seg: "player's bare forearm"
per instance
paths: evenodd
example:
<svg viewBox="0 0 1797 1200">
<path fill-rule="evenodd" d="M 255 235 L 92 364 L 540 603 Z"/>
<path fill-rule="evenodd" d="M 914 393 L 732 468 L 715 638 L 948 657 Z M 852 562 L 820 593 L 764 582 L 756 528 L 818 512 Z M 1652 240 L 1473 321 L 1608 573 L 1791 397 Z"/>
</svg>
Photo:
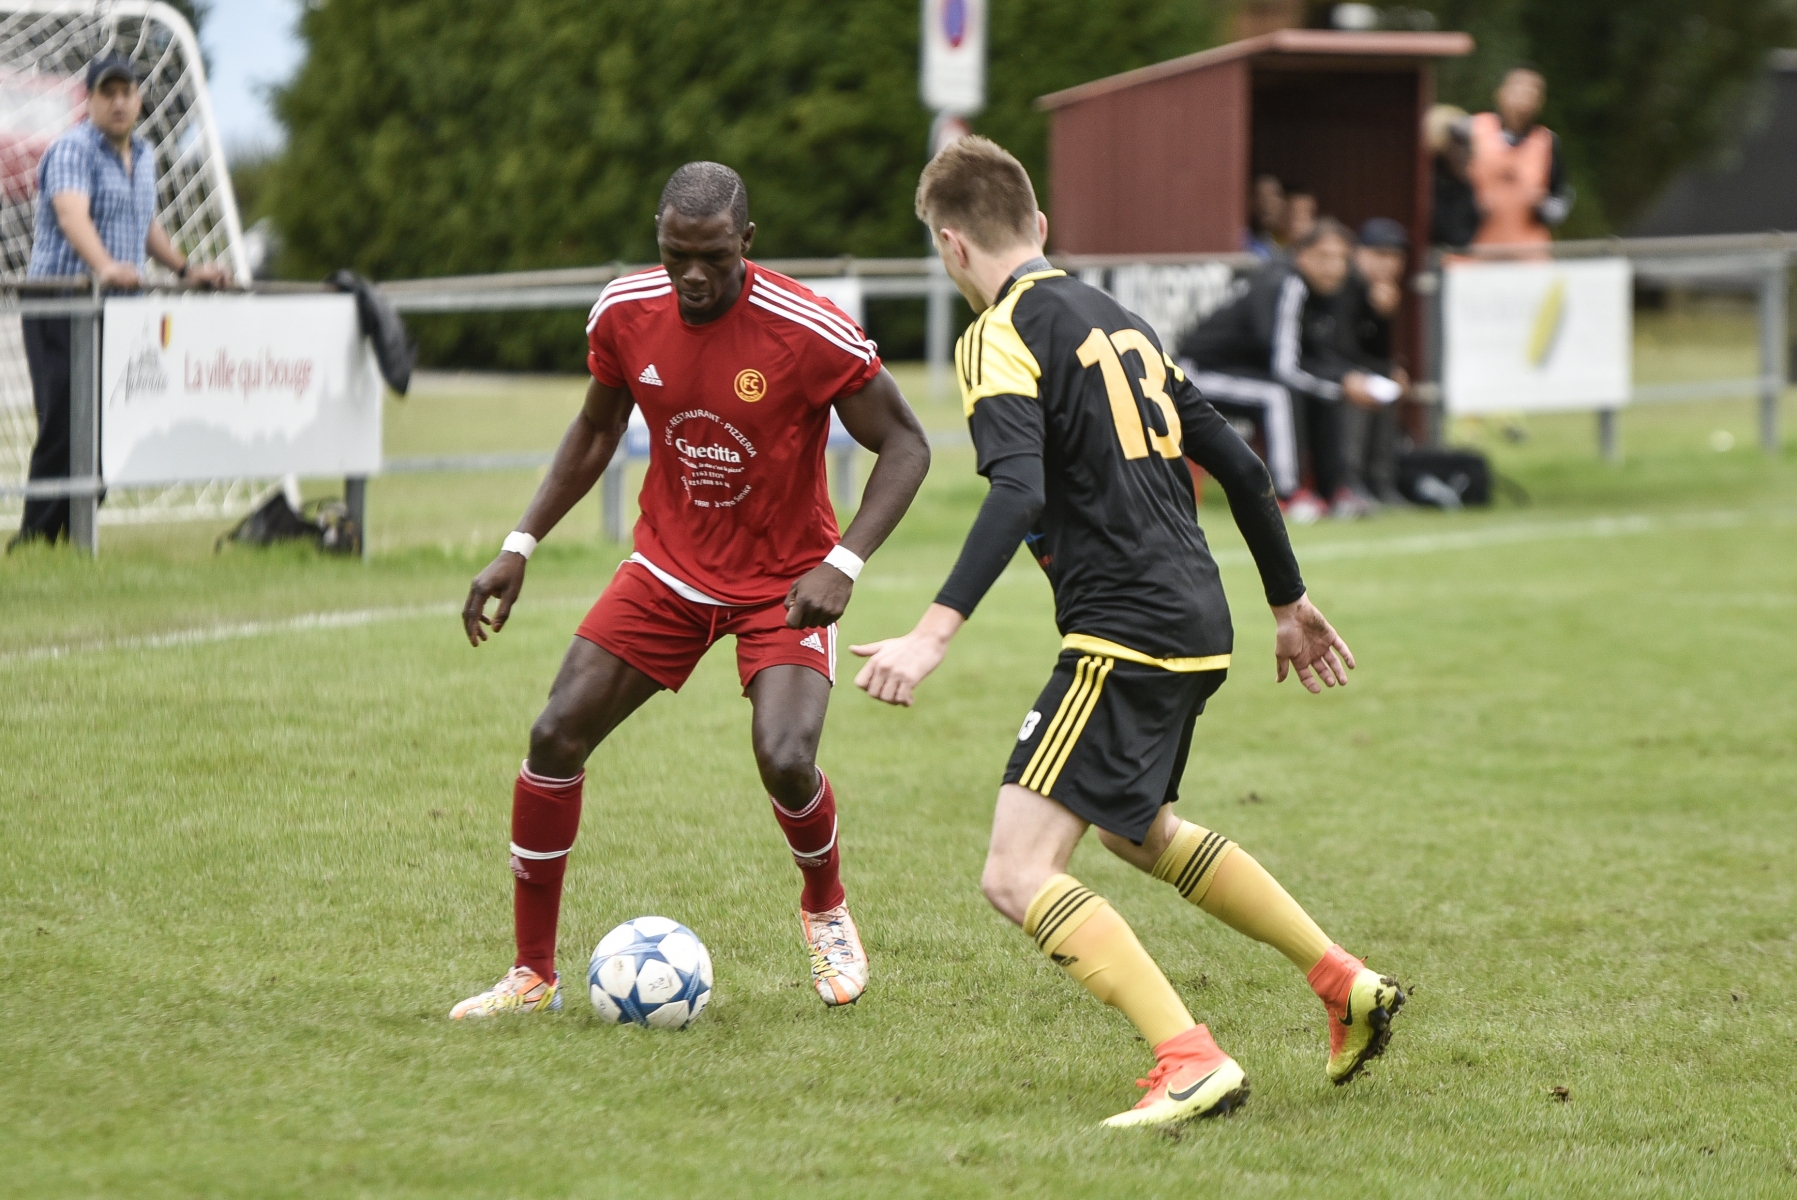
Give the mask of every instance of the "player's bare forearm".
<svg viewBox="0 0 1797 1200">
<path fill-rule="evenodd" d="M 928 442 L 916 417 L 889 373 L 883 369 L 860 391 L 836 402 L 835 407 L 852 438 L 877 456 L 855 517 L 841 537 L 842 546 L 864 560 L 872 556 L 903 517 L 927 473 L 930 457 Z M 827 625 L 839 619 L 851 598 L 853 582 L 830 564 L 821 564 L 794 583 L 787 596 L 788 625 L 797 628 Z"/>
<path fill-rule="evenodd" d="M 856 676 L 855 684 L 874 698 L 893 705 L 910 706 L 914 701 L 915 688 L 944 660 L 949 643 L 967 619 L 959 610 L 932 602 L 912 631 L 905 635 L 868 644 L 851 646 L 851 653 L 868 659 Z"/>
<path fill-rule="evenodd" d="M 625 432 L 632 403 L 627 390 L 611 388 L 593 380 L 582 408 L 567 430 L 544 479 L 516 528 L 539 541 L 589 492 L 605 470 Z M 472 582 L 462 615 L 465 634 L 475 647 L 488 638 L 487 630 L 500 631 L 522 589 L 527 559 L 520 553 L 504 550 Z M 484 609 L 491 598 L 499 602 L 490 618 Z"/>
<path fill-rule="evenodd" d="M 856 442 L 877 456 L 856 515 L 842 537 L 842 544 L 865 560 L 880 547 L 907 511 L 928 472 L 931 457 L 928 441 L 918 420 L 889 372 L 884 369 L 860 391 L 837 402 L 836 407 L 846 429 Z"/>
<path fill-rule="evenodd" d="M 545 476 L 516 528 L 540 540 L 588 493 L 605 471 L 624 436 L 632 405 L 628 390 L 611 388 L 593 379 L 582 408 L 568 427 Z"/>
</svg>

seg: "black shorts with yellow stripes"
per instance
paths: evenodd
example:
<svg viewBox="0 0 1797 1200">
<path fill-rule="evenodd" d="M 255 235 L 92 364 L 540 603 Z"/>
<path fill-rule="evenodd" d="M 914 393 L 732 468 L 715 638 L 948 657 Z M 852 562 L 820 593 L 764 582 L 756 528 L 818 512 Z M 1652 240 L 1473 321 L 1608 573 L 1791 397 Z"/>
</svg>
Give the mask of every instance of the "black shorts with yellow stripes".
<svg viewBox="0 0 1797 1200">
<path fill-rule="evenodd" d="M 1226 677 L 1226 669 L 1181 672 L 1076 650 L 1063 650 L 1049 682 L 1024 721 L 1003 779 L 1051 797 L 1083 820 L 1141 845 L 1161 806 L 1176 802 L 1197 718 Z"/>
</svg>

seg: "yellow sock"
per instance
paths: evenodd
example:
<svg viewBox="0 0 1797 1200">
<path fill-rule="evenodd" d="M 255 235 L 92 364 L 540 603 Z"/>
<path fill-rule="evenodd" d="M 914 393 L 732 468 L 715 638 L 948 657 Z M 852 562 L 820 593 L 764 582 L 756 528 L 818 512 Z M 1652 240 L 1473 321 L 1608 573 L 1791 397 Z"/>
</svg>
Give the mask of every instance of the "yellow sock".
<svg viewBox="0 0 1797 1200">
<path fill-rule="evenodd" d="M 1287 892 L 1253 857 L 1227 838 L 1189 822 L 1184 822 L 1152 870 L 1155 877 L 1175 884 L 1187 899 L 1240 933 L 1276 948 L 1303 971 L 1309 972 L 1322 958 L 1333 943 Z"/>
<path fill-rule="evenodd" d="M 1023 928 L 1047 955 L 1102 1002 L 1123 1012 L 1152 1048 L 1196 1025 L 1156 963 L 1150 958 L 1122 917 L 1103 899 L 1065 874 L 1052 877 L 1031 901 Z"/>
</svg>

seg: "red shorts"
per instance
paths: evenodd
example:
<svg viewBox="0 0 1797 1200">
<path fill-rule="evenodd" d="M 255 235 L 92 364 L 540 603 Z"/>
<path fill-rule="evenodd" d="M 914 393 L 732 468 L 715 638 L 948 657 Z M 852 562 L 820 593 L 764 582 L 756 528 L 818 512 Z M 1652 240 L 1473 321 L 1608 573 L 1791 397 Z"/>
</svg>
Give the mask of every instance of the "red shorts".
<svg viewBox="0 0 1797 1200">
<path fill-rule="evenodd" d="M 711 645 L 725 635 L 736 635 L 739 677 L 745 690 L 754 676 L 766 667 L 791 664 L 812 668 L 834 683 L 837 625 L 800 630 L 787 627 L 784 600 L 753 607 L 722 606 L 685 600 L 641 565 L 626 560 L 578 628 L 577 636 L 600 646 L 670 690 L 678 691 Z"/>
</svg>

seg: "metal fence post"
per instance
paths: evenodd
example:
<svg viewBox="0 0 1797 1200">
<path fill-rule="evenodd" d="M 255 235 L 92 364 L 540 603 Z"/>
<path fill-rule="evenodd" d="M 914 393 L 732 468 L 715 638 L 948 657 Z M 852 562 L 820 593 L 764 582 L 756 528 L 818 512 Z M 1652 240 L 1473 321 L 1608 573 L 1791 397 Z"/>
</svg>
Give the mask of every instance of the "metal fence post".
<svg viewBox="0 0 1797 1200">
<path fill-rule="evenodd" d="M 1780 450 L 1779 408 L 1786 375 L 1788 350 L 1786 255 L 1781 252 L 1768 256 L 1767 270 L 1762 274 L 1758 308 L 1760 363 L 1759 400 L 1759 431 L 1762 450 L 1775 455 Z"/>
<path fill-rule="evenodd" d="M 602 524 L 604 535 L 613 543 L 622 543 L 625 538 L 625 482 L 626 464 L 621 445 L 602 475 Z"/>
<path fill-rule="evenodd" d="M 1443 311 L 1444 276 L 1439 251 L 1430 250 L 1425 269 L 1413 279 L 1413 289 L 1423 301 L 1420 307 L 1424 365 L 1421 375 L 1424 381 L 1432 386 L 1433 396 L 1426 404 L 1424 411 L 1423 443 L 1427 446 L 1437 446 L 1441 443 L 1445 409 Z"/>
<path fill-rule="evenodd" d="M 1619 433 L 1618 410 L 1613 408 L 1597 410 L 1598 437 L 1600 454 L 1605 461 L 1615 463 L 1621 460 Z"/>
<path fill-rule="evenodd" d="M 100 322 L 97 296 L 94 310 L 71 315 L 70 436 L 69 476 L 75 479 L 94 479 L 100 476 L 99 436 L 99 352 L 98 337 Z M 101 497 L 94 490 L 70 496 L 70 537 L 73 544 L 91 556 L 98 555 L 98 508 Z"/>
<path fill-rule="evenodd" d="M 345 477 L 344 486 L 344 503 L 348 519 L 354 523 L 361 558 L 366 561 L 368 553 L 368 537 L 366 519 L 366 494 L 367 478 L 362 476 Z"/>
<path fill-rule="evenodd" d="M 928 386 L 932 398 L 940 398 L 948 394 L 951 385 L 949 365 L 952 348 L 952 323 L 953 301 L 957 293 L 938 257 L 932 256 L 929 262 L 926 331 L 926 357 L 928 364 Z"/>
<path fill-rule="evenodd" d="M 846 509 L 855 503 L 854 448 L 851 444 L 835 448 L 834 455 L 836 468 L 835 479 L 836 502 L 838 506 Z"/>
</svg>

